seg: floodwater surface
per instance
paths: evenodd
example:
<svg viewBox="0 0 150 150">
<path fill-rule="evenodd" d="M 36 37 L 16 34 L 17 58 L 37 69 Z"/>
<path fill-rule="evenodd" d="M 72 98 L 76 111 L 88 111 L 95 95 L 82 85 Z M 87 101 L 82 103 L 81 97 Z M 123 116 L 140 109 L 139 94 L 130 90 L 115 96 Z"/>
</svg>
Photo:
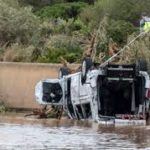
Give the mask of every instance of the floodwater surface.
<svg viewBox="0 0 150 150">
<path fill-rule="evenodd" d="M 101 150 L 107 149 L 116 150 L 139 149 L 141 150 L 146 149 L 146 150 L 150 149 L 150 126 L 123 127 L 105 126 L 99 126 L 98 124 L 85 121 L 75 121 L 66 119 L 58 120 L 46 120 L 42 119 L 40 120 L 29 118 L 24 119 L 23 117 L 0 117 L 0 150 L 46 150 L 50 149 L 55 150 L 98 150 L 103 149 Z"/>
</svg>

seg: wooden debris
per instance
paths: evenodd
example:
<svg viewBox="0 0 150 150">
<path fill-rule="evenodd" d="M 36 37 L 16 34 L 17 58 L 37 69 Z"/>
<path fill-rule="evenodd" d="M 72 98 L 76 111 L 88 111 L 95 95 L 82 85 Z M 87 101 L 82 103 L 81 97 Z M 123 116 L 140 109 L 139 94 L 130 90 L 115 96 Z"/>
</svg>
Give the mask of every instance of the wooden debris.
<svg viewBox="0 0 150 150">
<path fill-rule="evenodd" d="M 69 67 L 69 62 L 66 61 L 68 60 L 65 60 L 62 56 L 61 59 L 62 66 L 68 68 L 69 72 L 71 73 L 75 73 L 80 71 L 81 67 L 81 65 L 77 66 L 79 67 L 73 68 Z"/>
<path fill-rule="evenodd" d="M 32 113 L 26 114 L 25 117 L 30 116 L 38 116 L 36 117 L 40 119 L 43 118 L 52 118 L 61 119 L 63 112 L 63 106 L 52 106 L 49 108 L 47 108 L 47 105 L 41 105 L 41 108 L 39 108 L 33 109 Z"/>
</svg>

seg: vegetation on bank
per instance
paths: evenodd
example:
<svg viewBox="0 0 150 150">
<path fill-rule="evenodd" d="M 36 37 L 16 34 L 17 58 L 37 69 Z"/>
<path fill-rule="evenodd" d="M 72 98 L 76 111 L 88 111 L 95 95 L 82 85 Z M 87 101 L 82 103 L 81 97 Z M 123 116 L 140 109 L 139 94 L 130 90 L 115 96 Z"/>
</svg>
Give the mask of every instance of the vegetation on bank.
<svg viewBox="0 0 150 150">
<path fill-rule="evenodd" d="M 6 105 L 3 101 L 0 101 L 0 113 L 4 113 L 10 110 L 8 108 Z"/>
<path fill-rule="evenodd" d="M 97 52 L 97 59 L 100 53 L 105 53 L 106 56 L 105 59 L 109 57 L 110 49 L 110 43 L 116 43 L 117 47 L 120 48 L 127 43 L 128 39 L 135 34 L 139 34 L 139 23 L 141 12 L 149 12 L 150 6 L 149 0 L 143 0 L 145 1 L 137 0 L 125 0 L 127 1 L 119 0 L 50 0 L 4 0 L 0 0 L 0 60 L 3 61 L 28 62 L 34 62 L 57 63 L 61 62 L 62 57 L 71 63 L 76 62 L 80 62 L 83 56 L 84 51 L 88 49 L 91 45 L 92 39 L 97 33 L 97 29 L 100 28 L 99 37 L 95 43 L 95 47 Z M 149 44 L 148 43 L 146 49 L 149 49 Z M 142 44 L 143 41 L 138 41 Z"/>
</svg>

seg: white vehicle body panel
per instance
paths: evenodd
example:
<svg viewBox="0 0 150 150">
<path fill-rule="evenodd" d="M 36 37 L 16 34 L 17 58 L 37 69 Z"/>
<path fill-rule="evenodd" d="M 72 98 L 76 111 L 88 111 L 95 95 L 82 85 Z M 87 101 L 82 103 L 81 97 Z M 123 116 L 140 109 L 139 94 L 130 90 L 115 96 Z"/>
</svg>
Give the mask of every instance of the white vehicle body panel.
<svg viewBox="0 0 150 150">
<path fill-rule="evenodd" d="M 90 101 L 92 97 L 92 90 L 90 86 L 90 84 L 86 83 L 88 84 L 83 84 L 82 86 L 81 79 L 81 74 L 77 74 L 76 76 L 72 76 L 71 79 L 71 98 L 73 103 L 78 104 L 90 102 Z"/>
<path fill-rule="evenodd" d="M 52 83 L 59 83 L 62 88 L 63 95 L 62 98 L 58 104 L 63 105 L 64 109 L 68 114 L 71 119 L 72 117 L 70 111 L 69 113 L 68 102 L 68 97 L 66 93 L 68 92 L 68 79 L 70 82 L 70 89 L 69 87 L 70 93 L 70 100 L 73 106 L 73 110 L 75 114 L 76 119 L 78 119 L 80 112 L 77 111 L 77 106 L 80 106 L 84 117 L 86 116 L 84 108 L 84 104 L 89 106 L 87 107 L 91 109 L 91 115 L 90 119 L 99 123 L 104 124 L 133 125 L 145 125 L 146 123 L 145 119 L 141 120 L 137 119 L 119 119 L 115 118 L 111 119 L 101 119 L 101 117 L 98 112 L 101 107 L 101 104 L 98 99 L 99 95 L 100 92 L 101 94 L 101 88 L 98 93 L 98 86 L 97 82 L 98 76 L 104 75 L 103 74 L 103 70 L 99 69 L 94 69 L 96 70 L 91 70 L 87 73 L 87 77 L 86 81 L 83 85 L 81 81 L 82 76 L 80 72 L 73 74 L 67 75 L 60 79 L 48 79 L 38 82 L 35 88 L 35 93 L 36 101 L 40 104 L 45 104 L 43 105 L 51 104 L 51 103 L 43 101 L 43 89 L 42 84 L 43 82 Z M 150 88 L 150 79 L 148 73 L 143 71 L 140 71 L 139 75 L 145 77 L 145 90 Z M 133 80 L 126 79 L 122 79 L 122 81 L 125 80 L 123 81 L 129 80 L 132 84 Z M 109 79 L 108 80 L 116 81 L 119 80 L 114 78 L 112 79 L 107 78 Z M 134 106 L 135 105 L 135 101 L 133 100 L 136 98 L 132 98 L 132 102 Z M 131 95 L 135 97 L 134 93 Z M 144 106 L 141 107 L 143 109 Z M 132 109 L 135 110 L 135 109 L 136 108 Z M 88 118 L 89 117 L 85 118 L 88 119 Z M 140 109 L 140 105 L 139 108 Z"/>
</svg>

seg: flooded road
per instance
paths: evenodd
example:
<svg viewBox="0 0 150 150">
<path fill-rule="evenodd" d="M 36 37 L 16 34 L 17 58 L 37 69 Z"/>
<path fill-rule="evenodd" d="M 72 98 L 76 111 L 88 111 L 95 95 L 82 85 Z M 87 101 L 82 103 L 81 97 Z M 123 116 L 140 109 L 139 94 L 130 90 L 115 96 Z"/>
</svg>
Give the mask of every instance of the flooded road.
<svg viewBox="0 0 150 150">
<path fill-rule="evenodd" d="M 55 150 L 90 150 L 95 149 L 93 150 L 104 149 L 118 150 L 137 149 L 150 149 L 150 126 L 142 127 L 118 127 L 108 126 L 110 127 L 103 126 L 99 126 L 95 123 L 83 122 L 74 121 L 66 119 L 59 120 L 40 120 L 29 118 L 24 119 L 23 117 L 0 117 L 0 150 L 45 150 L 50 149 Z"/>
</svg>

